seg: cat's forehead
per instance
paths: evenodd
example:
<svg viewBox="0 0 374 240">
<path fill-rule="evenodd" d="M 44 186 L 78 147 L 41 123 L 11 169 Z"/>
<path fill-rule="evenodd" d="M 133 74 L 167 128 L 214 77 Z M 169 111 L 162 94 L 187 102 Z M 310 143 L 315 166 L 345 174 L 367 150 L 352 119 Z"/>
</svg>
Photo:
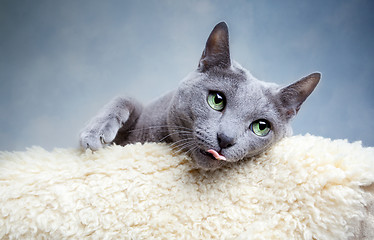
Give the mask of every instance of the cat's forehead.
<svg viewBox="0 0 374 240">
<path fill-rule="evenodd" d="M 258 97 L 257 94 L 260 94 L 268 89 L 267 83 L 258 80 L 251 75 L 248 71 L 243 68 L 238 68 L 234 66 L 228 69 L 213 69 L 205 73 L 203 77 L 205 83 L 207 88 L 212 88 L 211 90 L 221 91 L 227 94 L 240 95 L 246 95 L 249 97 Z"/>
<path fill-rule="evenodd" d="M 270 93 L 276 88 L 275 84 L 268 83 L 260 81 L 255 78 L 244 68 L 235 62 L 228 68 L 212 68 L 203 73 L 198 71 L 191 73 L 182 83 L 182 89 L 186 90 L 188 89 L 200 92 L 214 91 L 218 91 L 223 93 L 232 99 L 245 99 L 252 102 L 254 99 L 263 98 L 265 93 Z"/>
<path fill-rule="evenodd" d="M 250 80 L 248 72 L 243 69 L 232 66 L 232 67 L 226 69 L 218 68 L 213 68 L 208 71 L 205 72 L 205 77 L 216 81 L 227 81 L 240 83 L 242 82 L 246 82 Z"/>
</svg>

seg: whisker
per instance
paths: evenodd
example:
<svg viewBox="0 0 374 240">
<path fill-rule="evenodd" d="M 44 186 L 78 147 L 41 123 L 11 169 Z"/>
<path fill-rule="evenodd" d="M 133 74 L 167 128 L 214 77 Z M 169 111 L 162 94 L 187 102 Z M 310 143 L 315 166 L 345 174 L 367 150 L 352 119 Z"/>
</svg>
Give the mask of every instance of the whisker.
<svg viewBox="0 0 374 240">
<path fill-rule="evenodd" d="M 171 146 L 172 150 L 180 150 L 193 145 L 193 142 L 189 140 L 186 141 L 177 143 L 178 144 L 174 144 L 174 146 Z"/>
<path fill-rule="evenodd" d="M 141 128 L 137 128 L 129 130 L 126 132 L 135 134 L 149 131 L 156 130 L 165 131 L 165 133 L 168 133 L 156 142 L 161 142 L 165 141 L 168 137 L 175 136 L 177 135 L 183 138 L 177 141 L 173 142 L 170 146 L 174 152 L 175 151 L 179 152 L 187 150 L 189 151 L 195 148 L 196 143 L 194 143 L 195 138 L 193 137 L 194 133 L 194 132 L 191 128 L 183 126 L 173 125 L 153 125 L 155 126 L 150 126 Z M 184 119 L 179 117 L 179 119 L 180 119 L 188 121 L 190 120 Z"/>
<path fill-rule="evenodd" d="M 186 153 L 188 156 L 190 153 L 191 151 L 191 153 L 197 149 L 198 149 L 198 147 L 196 144 L 194 147 L 189 149 Z"/>
<path fill-rule="evenodd" d="M 184 143 L 182 144 L 192 142 L 191 140 L 194 140 L 194 138 L 185 138 L 187 139 L 182 139 L 175 142 L 170 145 L 173 149 L 173 147 L 178 147 L 180 146 L 179 143 Z"/>
<path fill-rule="evenodd" d="M 177 130 L 184 131 L 193 132 L 192 129 L 185 127 L 181 126 L 160 125 L 156 126 L 151 126 L 142 128 L 138 128 L 127 131 L 130 133 L 142 131 L 154 129 L 158 129 L 173 130 Z"/>
<path fill-rule="evenodd" d="M 190 142 L 183 143 L 179 145 L 174 148 L 171 148 L 175 151 L 177 152 L 175 153 L 179 153 L 178 154 L 187 149 L 191 150 L 192 147 L 192 149 L 197 147 L 196 143 L 192 142 L 188 141 Z"/>
<path fill-rule="evenodd" d="M 174 132 L 169 134 L 165 136 L 159 140 L 158 141 L 158 142 L 162 142 L 163 141 L 167 138 L 174 135 L 178 135 L 176 134 L 183 136 L 191 136 L 191 132 L 183 131 L 177 131 L 179 132 Z"/>
<path fill-rule="evenodd" d="M 198 149 L 199 149 L 197 145 L 195 144 L 191 146 L 190 146 L 188 150 L 184 152 L 186 155 L 190 155 L 195 151 Z M 180 153 L 179 151 L 178 153 Z"/>
</svg>

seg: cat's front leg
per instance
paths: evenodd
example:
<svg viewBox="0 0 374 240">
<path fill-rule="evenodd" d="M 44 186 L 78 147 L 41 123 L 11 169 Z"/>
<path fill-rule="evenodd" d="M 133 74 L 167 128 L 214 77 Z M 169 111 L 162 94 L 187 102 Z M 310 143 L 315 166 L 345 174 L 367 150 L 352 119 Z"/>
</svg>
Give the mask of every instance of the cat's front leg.
<svg viewBox="0 0 374 240">
<path fill-rule="evenodd" d="M 130 129 L 135 123 L 141 113 L 142 107 L 139 103 L 132 99 L 122 98 L 116 98 L 110 102 L 84 127 L 80 134 L 80 144 L 83 149 L 89 148 L 92 150 L 96 150 L 108 144 L 112 143 L 118 133 L 119 129 L 123 128 Z"/>
</svg>

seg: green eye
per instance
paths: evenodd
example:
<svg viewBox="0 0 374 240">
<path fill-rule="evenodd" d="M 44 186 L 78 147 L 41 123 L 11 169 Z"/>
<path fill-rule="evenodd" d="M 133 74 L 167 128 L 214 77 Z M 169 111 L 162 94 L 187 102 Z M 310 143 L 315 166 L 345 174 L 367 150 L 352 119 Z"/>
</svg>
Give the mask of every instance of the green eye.
<svg viewBox="0 0 374 240">
<path fill-rule="evenodd" d="M 261 119 L 253 122 L 250 126 L 250 128 L 254 134 L 255 133 L 257 136 L 261 136 L 261 137 L 265 136 L 269 133 L 271 129 L 270 124 L 267 120 Z"/>
<path fill-rule="evenodd" d="M 225 97 L 222 93 L 216 92 L 210 92 L 207 98 L 207 101 L 210 107 L 215 110 L 217 111 L 221 111 L 224 109 L 226 102 Z"/>
</svg>

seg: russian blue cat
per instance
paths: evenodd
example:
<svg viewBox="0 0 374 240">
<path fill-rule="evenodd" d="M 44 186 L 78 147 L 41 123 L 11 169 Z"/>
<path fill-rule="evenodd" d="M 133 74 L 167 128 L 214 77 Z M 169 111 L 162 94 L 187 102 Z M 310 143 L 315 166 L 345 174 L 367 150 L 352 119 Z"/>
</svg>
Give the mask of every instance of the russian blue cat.
<svg viewBox="0 0 374 240">
<path fill-rule="evenodd" d="M 171 147 L 189 154 L 198 167 L 207 170 L 215 169 L 229 162 L 235 162 L 247 157 L 258 155 L 281 139 L 292 134 L 290 123 L 291 119 L 296 115 L 301 105 L 315 88 L 320 79 L 320 73 L 313 73 L 288 86 L 282 87 L 272 83 L 268 83 L 257 80 L 245 69 L 230 58 L 228 29 L 226 23 L 222 22 L 215 26 L 208 38 L 197 69 L 188 75 L 180 84 L 177 90 L 168 93 L 144 107 L 134 99 L 126 98 L 117 98 L 112 101 L 99 112 L 80 133 L 80 143 L 82 147 L 96 150 L 108 144 L 113 143 L 124 145 L 136 142 L 163 142 L 170 143 Z"/>
</svg>

